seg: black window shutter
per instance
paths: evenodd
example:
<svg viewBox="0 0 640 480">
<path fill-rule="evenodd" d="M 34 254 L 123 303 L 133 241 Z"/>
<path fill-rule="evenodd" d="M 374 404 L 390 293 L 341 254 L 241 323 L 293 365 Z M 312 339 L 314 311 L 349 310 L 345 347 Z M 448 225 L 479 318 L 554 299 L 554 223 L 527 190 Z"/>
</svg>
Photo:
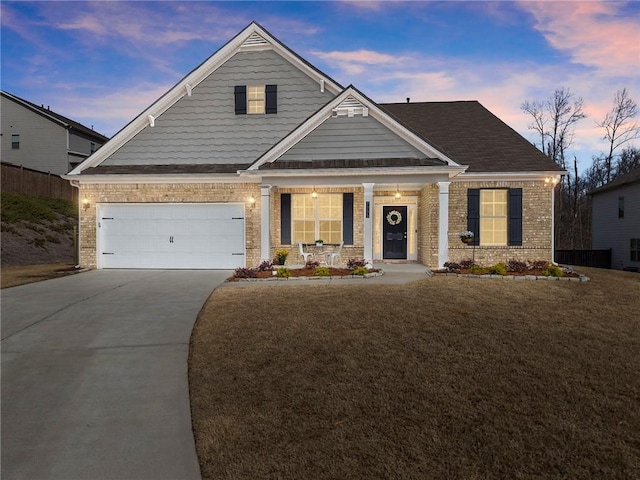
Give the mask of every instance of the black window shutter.
<svg viewBox="0 0 640 480">
<path fill-rule="evenodd" d="M 509 211 L 508 218 L 508 245 L 513 246 L 522 246 L 522 188 L 511 188 L 509 191 L 509 200 L 508 207 Z"/>
<path fill-rule="evenodd" d="M 480 189 L 468 189 L 467 198 L 467 230 L 468 230 L 474 233 L 474 240 L 472 245 L 479 245 L 480 239 Z"/>
<path fill-rule="evenodd" d="M 242 114 L 247 114 L 247 106 L 246 85 L 241 85 L 239 86 L 235 86 L 234 90 L 235 100 L 235 115 Z"/>
<path fill-rule="evenodd" d="M 354 193 L 343 193 L 343 240 L 345 245 L 353 245 L 354 229 L 353 220 L 354 218 L 353 213 Z"/>
<path fill-rule="evenodd" d="M 291 244 L 291 194 L 281 194 L 281 243 L 286 245 L 287 244 Z"/>
<path fill-rule="evenodd" d="M 266 85 L 265 90 L 265 114 L 277 114 L 277 85 Z"/>
</svg>

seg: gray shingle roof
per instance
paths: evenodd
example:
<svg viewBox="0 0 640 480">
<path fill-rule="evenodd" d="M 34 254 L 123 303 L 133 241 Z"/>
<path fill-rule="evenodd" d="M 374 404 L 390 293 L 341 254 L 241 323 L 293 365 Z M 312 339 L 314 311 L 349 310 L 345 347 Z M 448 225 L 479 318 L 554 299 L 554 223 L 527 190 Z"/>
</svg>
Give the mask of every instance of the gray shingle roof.
<svg viewBox="0 0 640 480">
<path fill-rule="evenodd" d="M 470 166 L 467 172 L 492 172 L 563 171 L 560 167 L 514 130 L 499 119 L 477 101 L 459 101 L 457 102 L 424 102 L 377 104 L 386 112 L 457 163 Z"/>
<path fill-rule="evenodd" d="M 112 165 L 100 166 L 88 168 L 82 171 L 82 175 L 119 174 L 145 174 L 149 175 L 158 174 L 188 174 L 209 173 L 213 174 L 228 173 L 235 173 L 239 170 L 246 170 L 251 164 L 172 164 L 170 165 Z"/>
<path fill-rule="evenodd" d="M 635 183 L 640 182 L 640 167 L 636 167 L 636 168 L 625 174 L 616 178 L 605 185 L 601 187 L 588 193 L 591 195 L 602 193 L 622 186 Z"/>
</svg>

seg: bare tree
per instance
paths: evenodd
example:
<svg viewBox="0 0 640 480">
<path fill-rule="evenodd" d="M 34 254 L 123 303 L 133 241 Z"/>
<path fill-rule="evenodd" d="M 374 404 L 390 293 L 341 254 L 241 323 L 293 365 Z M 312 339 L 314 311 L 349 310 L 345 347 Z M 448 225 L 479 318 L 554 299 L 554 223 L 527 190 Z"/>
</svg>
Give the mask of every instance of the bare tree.
<svg viewBox="0 0 640 480">
<path fill-rule="evenodd" d="M 606 115 L 604 120 L 596 125 L 605 129 L 605 134 L 603 139 L 609 141 L 609 151 L 605 158 L 606 178 L 607 182 L 611 181 L 614 152 L 622 145 L 632 140 L 640 137 L 640 124 L 631 120 L 638 115 L 638 106 L 630 97 L 626 87 L 615 93 L 613 101 L 613 107 Z"/>
<path fill-rule="evenodd" d="M 575 124 L 586 117 L 584 110 L 584 103 L 582 97 L 577 97 L 567 88 L 555 89 L 552 96 L 544 102 L 536 101 L 525 101 L 521 106 L 522 110 L 532 116 L 533 121 L 528 127 L 540 134 L 541 142 L 541 150 L 554 160 L 559 165 L 566 170 L 567 166 L 565 159 L 566 152 L 572 143 Z"/>
<path fill-rule="evenodd" d="M 531 130 L 535 130 L 540 136 L 540 148 L 542 152 L 546 154 L 545 147 L 545 139 L 547 134 L 546 125 L 547 120 L 544 109 L 544 103 L 537 101 L 530 101 L 526 100 L 521 106 L 521 110 L 528 114 L 533 118 L 532 122 L 527 126 Z"/>
<path fill-rule="evenodd" d="M 616 163 L 615 173 L 616 177 L 623 175 L 637 168 L 640 168 L 640 148 L 636 148 L 632 146 L 629 146 L 623 149 Z"/>
<path fill-rule="evenodd" d="M 539 135 L 540 141 L 540 149 L 563 169 L 570 170 L 566 158 L 567 152 L 573 141 L 574 131 L 577 122 L 585 118 L 583 98 L 574 96 L 570 89 L 564 87 L 555 90 L 550 98 L 545 101 L 532 101 L 526 100 L 521 106 L 521 110 L 532 117 L 532 121 L 528 127 Z M 575 244 L 583 244 L 581 240 L 576 242 L 576 237 L 580 236 L 582 219 L 579 213 L 580 193 L 581 184 L 577 170 L 577 161 L 574 157 L 573 172 L 567 171 L 563 181 L 560 185 L 555 204 L 556 222 L 554 226 L 556 245 L 565 248 L 575 248 Z"/>
</svg>

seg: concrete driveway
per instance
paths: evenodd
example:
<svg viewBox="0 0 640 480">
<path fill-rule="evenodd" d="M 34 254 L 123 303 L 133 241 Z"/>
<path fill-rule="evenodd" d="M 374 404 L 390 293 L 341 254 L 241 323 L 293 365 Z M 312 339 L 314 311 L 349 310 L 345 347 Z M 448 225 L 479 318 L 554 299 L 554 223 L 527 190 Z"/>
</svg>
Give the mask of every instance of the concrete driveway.
<svg viewBox="0 0 640 480">
<path fill-rule="evenodd" d="M 193 441 L 188 393 L 187 364 L 189 338 L 196 316 L 211 291 L 230 275 L 230 271 L 142 271 L 111 270 L 88 272 L 68 277 L 2 290 L 2 379 L 1 404 L 2 479 L 114 479 L 123 480 L 162 479 L 181 480 L 200 479 L 200 472 Z"/>
</svg>

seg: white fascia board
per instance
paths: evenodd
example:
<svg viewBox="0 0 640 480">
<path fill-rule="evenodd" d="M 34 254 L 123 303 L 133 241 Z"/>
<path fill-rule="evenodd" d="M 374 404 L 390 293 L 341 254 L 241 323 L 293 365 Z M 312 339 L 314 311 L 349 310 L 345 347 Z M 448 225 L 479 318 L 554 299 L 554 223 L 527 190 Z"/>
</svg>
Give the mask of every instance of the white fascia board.
<svg viewBox="0 0 640 480">
<path fill-rule="evenodd" d="M 267 178 L 274 177 L 324 177 L 385 176 L 393 176 L 402 175 L 406 176 L 415 175 L 440 175 L 445 174 L 450 177 L 458 175 L 466 170 L 467 166 L 418 167 L 411 166 L 407 167 L 341 168 L 311 169 L 304 170 L 296 169 L 247 170 L 238 172 L 242 178 L 253 177 Z"/>
<path fill-rule="evenodd" d="M 267 40 L 271 45 L 267 46 L 260 46 L 260 50 L 272 49 L 289 61 L 316 81 L 324 80 L 327 87 L 336 94 L 340 91 L 340 87 L 328 78 L 322 75 L 308 65 L 255 23 L 251 24 L 185 77 L 155 102 L 141 113 L 85 161 L 69 173 L 77 174 L 88 168 L 97 166 L 120 148 L 141 131 L 149 125 L 148 116 L 152 116 L 156 119 L 216 70 L 237 53 L 243 51 L 251 51 L 255 47 L 241 47 L 247 38 L 255 32 Z"/>
<path fill-rule="evenodd" d="M 441 159 L 451 166 L 459 167 L 460 165 L 400 124 L 352 87 L 348 87 L 337 96 L 329 102 L 321 109 L 258 159 L 248 170 L 257 170 L 261 165 L 274 162 L 324 122 L 332 116 L 332 111 L 350 95 L 368 108 L 368 115 L 370 115 L 403 139 L 429 157 Z"/>
<path fill-rule="evenodd" d="M 499 181 L 519 181 L 542 180 L 550 178 L 558 180 L 568 172 L 564 171 L 524 171 L 522 172 L 464 172 L 454 178 L 453 181 L 490 181 L 494 180 Z"/>
<path fill-rule="evenodd" d="M 204 174 L 164 174 L 146 175 L 124 174 L 113 174 L 79 175 L 70 173 L 62 176 L 63 179 L 68 180 L 73 184 L 85 185 L 96 184 L 186 184 L 202 183 L 204 184 L 225 183 L 260 183 L 260 179 L 252 178 L 245 178 L 241 179 L 237 174 L 224 174 L 220 175 Z"/>
</svg>

